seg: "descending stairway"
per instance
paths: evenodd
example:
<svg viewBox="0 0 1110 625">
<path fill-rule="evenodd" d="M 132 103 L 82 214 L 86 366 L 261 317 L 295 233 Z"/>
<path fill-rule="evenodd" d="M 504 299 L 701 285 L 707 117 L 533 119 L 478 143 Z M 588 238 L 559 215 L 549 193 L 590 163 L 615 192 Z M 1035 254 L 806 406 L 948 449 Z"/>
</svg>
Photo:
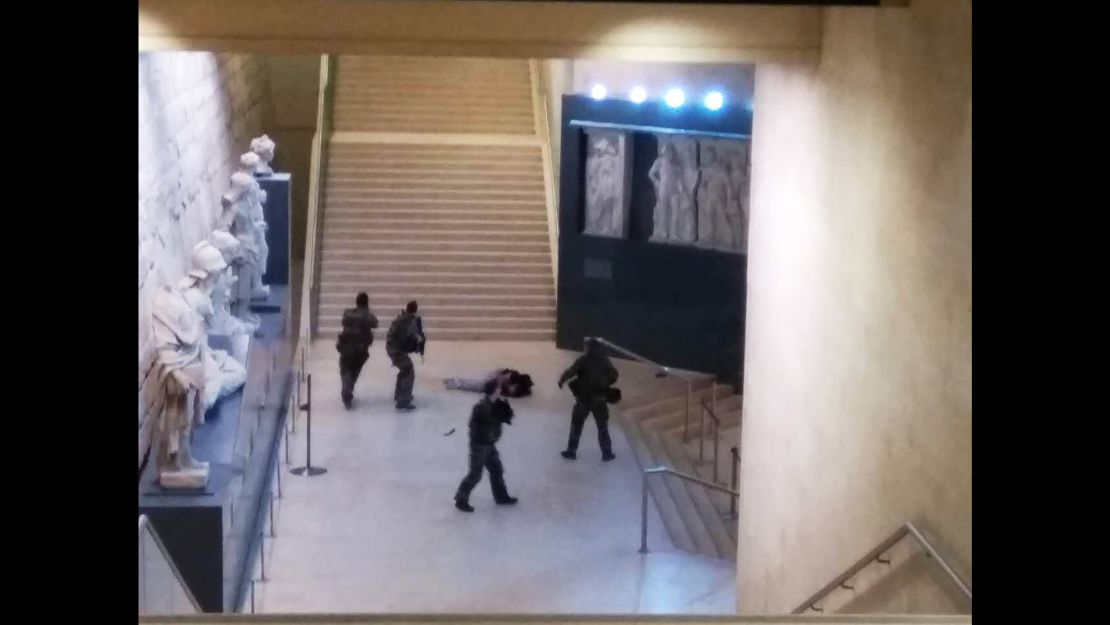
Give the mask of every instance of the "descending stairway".
<svg viewBox="0 0 1110 625">
<path fill-rule="evenodd" d="M 707 420 L 707 437 L 704 450 L 705 462 L 699 461 L 698 438 L 701 432 L 701 399 L 712 400 L 713 377 L 705 374 L 687 373 L 695 378 L 688 427 L 688 441 L 684 444 L 681 439 L 685 419 L 686 383 L 676 378 L 657 378 L 655 369 L 636 362 L 613 359 L 621 374 L 619 385 L 623 392 L 623 398 L 614 411 L 631 443 L 638 462 L 644 468 L 663 466 L 713 481 L 711 430 Z M 730 514 L 730 499 L 727 495 L 694 483 L 671 476 L 655 476 L 648 480 L 649 490 L 673 543 L 680 549 L 734 561 L 737 549 L 737 526 Z M 729 385 L 716 384 L 716 412 L 721 422 L 718 481 L 723 486 L 729 486 L 731 466 L 730 448 L 739 444 L 739 423 L 742 400 Z"/>
<path fill-rule="evenodd" d="M 526 61 L 340 57 L 333 112 L 335 133 L 329 144 L 323 216 L 318 332 L 324 336 L 337 334 L 342 309 L 351 306 L 356 292 L 366 290 L 384 329 L 408 300 L 418 300 L 429 340 L 550 340 L 554 339 L 555 303 L 540 143 L 535 130 L 530 72 Z"/>
</svg>

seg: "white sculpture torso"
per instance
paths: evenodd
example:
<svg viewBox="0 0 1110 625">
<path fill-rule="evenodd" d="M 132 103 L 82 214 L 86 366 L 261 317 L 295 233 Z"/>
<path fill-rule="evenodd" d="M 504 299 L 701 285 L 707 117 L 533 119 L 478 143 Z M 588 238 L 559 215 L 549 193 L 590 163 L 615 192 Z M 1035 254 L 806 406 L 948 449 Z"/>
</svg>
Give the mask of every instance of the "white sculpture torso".
<svg viewBox="0 0 1110 625">
<path fill-rule="evenodd" d="M 162 408 L 156 427 L 156 443 L 159 449 L 155 459 L 160 484 L 166 488 L 203 486 L 207 481 L 207 464 L 194 459 L 191 450 L 191 431 L 198 414 L 203 415 L 203 394 L 205 383 L 205 336 L 201 317 L 180 290 L 167 285 L 156 293 L 153 304 L 152 319 L 153 336 L 157 352 L 157 374 L 163 396 Z"/>
</svg>

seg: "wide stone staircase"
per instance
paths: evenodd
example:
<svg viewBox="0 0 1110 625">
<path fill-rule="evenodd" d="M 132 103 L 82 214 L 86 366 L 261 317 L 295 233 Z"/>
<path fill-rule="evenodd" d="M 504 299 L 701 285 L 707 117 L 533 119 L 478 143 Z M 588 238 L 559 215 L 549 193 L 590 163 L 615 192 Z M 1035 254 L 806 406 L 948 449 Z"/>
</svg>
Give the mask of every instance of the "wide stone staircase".
<svg viewBox="0 0 1110 625">
<path fill-rule="evenodd" d="M 730 385 L 715 384 L 713 376 L 694 372 L 678 372 L 666 377 L 658 377 L 658 368 L 632 361 L 613 358 L 621 375 L 617 386 L 622 389 L 622 401 L 613 408 L 614 416 L 621 424 L 632 445 L 637 460 L 642 468 L 664 466 L 731 488 L 732 455 L 730 449 L 739 446 L 742 399 Z M 675 547 L 704 555 L 735 561 L 737 550 L 737 526 L 727 494 L 669 475 L 653 475 L 648 480 L 649 491 Z M 702 427 L 702 400 L 714 410 L 720 423 L 716 481 L 713 468 L 713 422 L 705 416 L 705 437 L 699 450 Z M 687 383 L 675 374 L 690 378 L 692 391 L 687 421 Z M 683 442 L 683 428 L 686 427 L 687 441 Z"/>
<path fill-rule="evenodd" d="M 365 289 L 384 329 L 408 300 L 418 300 L 429 340 L 550 340 L 554 337 L 555 303 L 542 156 L 534 118 L 530 70 L 526 61 L 344 57 L 339 58 L 333 108 L 334 132 L 329 141 L 323 212 L 318 332 L 326 336 L 338 333 L 341 310 L 353 305 L 354 294 Z"/>
</svg>

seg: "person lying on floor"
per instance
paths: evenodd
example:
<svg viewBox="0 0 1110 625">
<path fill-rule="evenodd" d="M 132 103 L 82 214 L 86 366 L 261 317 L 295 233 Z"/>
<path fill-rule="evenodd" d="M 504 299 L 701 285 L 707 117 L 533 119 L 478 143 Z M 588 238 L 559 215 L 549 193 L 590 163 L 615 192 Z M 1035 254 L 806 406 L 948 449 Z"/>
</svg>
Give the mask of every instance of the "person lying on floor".
<svg viewBox="0 0 1110 625">
<path fill-rule="evenodd" d="M 531 395 L 531 390 L 534 384 L 530 376 L 508 368 L 495 370 L 480 379 L 450 378 L 443 379 L 445 387 L 449 390 L 459 390 L 491 394 L 498 389 L 500 396 L 517 398 Z"/>
</svg>

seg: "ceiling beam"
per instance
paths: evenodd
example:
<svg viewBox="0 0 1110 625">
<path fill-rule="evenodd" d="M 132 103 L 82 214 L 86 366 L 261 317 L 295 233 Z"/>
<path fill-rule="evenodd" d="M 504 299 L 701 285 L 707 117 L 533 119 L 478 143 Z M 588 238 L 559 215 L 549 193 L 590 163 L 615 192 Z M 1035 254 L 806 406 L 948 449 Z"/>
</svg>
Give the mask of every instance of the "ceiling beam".
<svg viewBox="0 0 1110 625">
<path fill-rule="evenodd" d="M 282 53 L 498 57 L 509 58 L 597 58 L 642 61 L 737 63 L 780 61 L 813 62 L 819 57 L 822 11 L 821 7 L 732 5 L 539 2 L 368 0 L 139 0 L 139 50 L 185 50 Z"/>
</svg>

